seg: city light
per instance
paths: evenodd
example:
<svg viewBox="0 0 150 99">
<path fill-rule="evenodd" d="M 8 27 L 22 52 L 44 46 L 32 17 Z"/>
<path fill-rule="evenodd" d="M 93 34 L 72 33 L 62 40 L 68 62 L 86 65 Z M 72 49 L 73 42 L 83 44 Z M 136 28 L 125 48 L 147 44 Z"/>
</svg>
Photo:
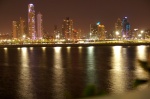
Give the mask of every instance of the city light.
<svg viewBox="0 0 150 99">
<path fill-rule="evenodd" d="M 117 30 L 116 33 L 117 37 L 119 34 L 119 32 Z"/>
<path fill-rule="evenodd" d="M 34 4 L 29 4 L 28 7 L 28 24 L 27 29 L 28 27 L 28 32 L 26 32 L 25 27 L 25 20 L 22 18 L 20 18 L 20 21 L 13 21 L 12 27 L 13 32 L 11 36 L 12 36 L 12 38 L 10 37 L 2 38 L 4 35 L 1 32 L 0 35 L 1 39 L 0 44 L 7 44 L 11 45 L 16 44 L 40 44 L 70 44 L 81 43 L 85 44 L 92 43 L 103 43 L 112 42 L 110 43 L 116 42 L 120 43 L 121 40 L 124 43 L 128 43 L 124 40 L 129 40 L 132 42 L 136 42 L 137 38 L 139 40 L 143 40 L 142 42 L 146 42 L 146 43 L 150 42 L 150 34 L 148 31 L 144 30 L 139 31 L 139 29 L 137 28 L 133 29 L 133 32 L 130 25 L 130 24 L 128 20 L 128 17 L 118 18 L 116 23 L 115 24 L 115 28 L 113 32 L 114 33 L 108 32 L 106 32 L 105 25 L 101 24 L 101 22 L 91 23 L 90 26 L 90 31 L 82 37 L 81 35 L 83 35 L 81 31 L 74 28 L 74 22 L 70 17 L 66 17 L 66 18 L 61 21 L 63 21 L 62 26 L 62 31 L 58 30 L 58 26 L 56 25 L 54 28 L 54 32 L 52 36 L 48 33 L 44 33 L 43 28 L 42 22 L 43 18 L 41 13 L 39 12 L 37 15 L 37 20 L 35 20 L 36 13 L 35 12 L 34 8 Z M 145 40 L 146 38 L 146 41 L 143 41 Z M 88 38 L 88 43 L 87 41 Z"/>
</svg>

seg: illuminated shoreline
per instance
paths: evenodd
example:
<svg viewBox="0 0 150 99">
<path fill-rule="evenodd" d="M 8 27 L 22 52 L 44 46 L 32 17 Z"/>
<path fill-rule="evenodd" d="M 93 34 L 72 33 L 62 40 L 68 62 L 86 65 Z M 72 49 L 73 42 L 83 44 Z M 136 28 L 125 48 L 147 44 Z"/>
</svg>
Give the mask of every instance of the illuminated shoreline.
<svg viewBox="0 0 150 99">
<path fill-rule="evenodd" d="M 142 45 L 149 46 L 150 45 L 149 41 L 148 43 L 85 43 L 81 44 L 75 43 L 76 44 L 71 43 L 67 44 L 18 44 L 14 45 L 16 44 L 12 45 L 14 44 L 10 45 L 12 44 L 6 45 L 0 45 L 0 48 L 9 47 L 78 47 L 83 46 L 81 47 L 95 46 L 138 46 Z"/>
</svg>

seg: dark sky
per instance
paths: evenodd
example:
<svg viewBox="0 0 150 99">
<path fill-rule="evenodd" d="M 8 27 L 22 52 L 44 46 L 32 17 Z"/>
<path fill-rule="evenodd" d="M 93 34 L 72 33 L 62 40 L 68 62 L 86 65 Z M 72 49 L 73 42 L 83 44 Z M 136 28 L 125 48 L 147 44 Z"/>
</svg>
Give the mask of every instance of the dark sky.
<svg viewBox="0 0 150 99">
<path fill-rule="evenodd" d="M 137 28 L 143 29 L 150 28 L 150 0 L 0 0 L 0 32 L 5 33 L 10 33 L 12 28 L 12 21 L 17 20 L 21 17 L 23 17 L 27 20 L 28 3 L 33 3 L 35 7 L 36 14 L 40 11 L 43 15 L 43 26 L 45 31 L 52 33 L 54 28 L 54 25 L 58 25 L 59 29 L 61 26 L 62 22 L 65 17 L 70 17 L 74 22 L 74 28 L 79 29 L 79 28 L 85 32 L 83 33 L 88 33 L 89 31 L 89 26 L 91 23 L 95 23 L 99 21 L 103 24 L 105 25 L 107 31 L 112 31 L 114 27 L 114 23 L 116 22 L 117 18 L 121 18 L 127 16 L 130 23 L 132 29 Z"/>
</svg>

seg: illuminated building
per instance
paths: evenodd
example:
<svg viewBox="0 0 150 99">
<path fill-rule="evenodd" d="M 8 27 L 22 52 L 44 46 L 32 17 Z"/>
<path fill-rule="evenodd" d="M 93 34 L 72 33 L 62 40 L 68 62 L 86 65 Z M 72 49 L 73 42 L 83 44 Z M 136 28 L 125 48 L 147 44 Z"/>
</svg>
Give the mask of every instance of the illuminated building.
<svg viewBox="0 0 150 99">
<path fill-rule="evenodd" d="M 43 37 L 43 32 L 42 19 L 42 15 L 43 14 L 39 13 L 37 15 L 37 38 L 40 39 Z"/>
<path fill-rule="evenodd" d="M 98 39 L 96 40 L 101 39 L 102 40 L 106 38 L 105 31 L 105 26 L 100 24 L 100 22 L 97 22 L 97 24 L 91 24 L 90 27 L 90 39 L 93 39 L 95 40 Z"/>
<path fill-rule="evenodd" d="M 22 18 L 20 18 L 19 30 L 19 34 L 18 35 L 20 39 L 21 37 L 22 39 L 23 35 L 25 35 L 25 20 Z"/>
<path fill-rule="evenodd" d="M 77 39 L 80 39 L 81 31 L 82 30 L 77 30 L 73 29 L 72 38 L 74 41 L 77 41 Z"/>
<path fill-rule="evenodd" d="M 35 16 L 34 5 L 33 4 L 29 4 L 28 7 L 28 31 L 29 35 L 28 33 L 30 39 L 35 39 Z"/>
<path fill-rule="evenodd" d="M 121 36 L 122 32 L 122 28 L 123 30 L 122 26 L 122 22 L 120 18 L 118 18 L 116 23 L 115 24 L 115 32 L 114 33 L 116 34 L 114 34 L 116 38 L 119 36 Z"/>
<path fill-rule="evenodd" d="M 130 25 L 127 19 L 127 17 L 124 17 L 122 21 L 122 28 L 123 26 L 122 33 L 122 37 L 129 38 L 131 34 L 130 33 Z"/>
<path fill-rule="evenodd" d="M 13 39 L 17 38 L 18 30 L 17 22 L 15 21 L 13 21 L 12 24 L 12 37 Z"/>
<path fill-rule="evenodd" d="M 90 24 L 90 39 L 99 39 L 98 31 L 98 27 L 97 24 Z"/>
<path fill-rule="evenodd" d="M 61 34 L 58 30 L 58 29 L 57 25 L 54 25 L 54 39 L 60 39 L 61 38 Z"/>
<path fill-rule="evenodd" d="M 98 25 L 98 34 L 100 35 L 99 39 L 102 40 L 106 39 L 105 28 L 105 26 L 103 25 Z"/>
<path fill-rule="evenodd" d="M 64 39 L 68 40 L 72 40 L 73 26 L 73 21 L 68 17 L 65 19 L 64 19 L 62 27 L 62 34 Z"/>
</svg>

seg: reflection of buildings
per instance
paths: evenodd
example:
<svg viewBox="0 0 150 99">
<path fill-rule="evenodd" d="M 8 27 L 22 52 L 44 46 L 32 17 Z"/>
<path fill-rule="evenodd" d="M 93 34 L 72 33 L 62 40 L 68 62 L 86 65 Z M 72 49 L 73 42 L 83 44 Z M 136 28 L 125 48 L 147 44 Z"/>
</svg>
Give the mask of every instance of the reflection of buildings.
<svg viewBox="0 0 150 99">
<path fill-rule="evenodd" d="M 104 40 L 106 38 L 105 31 L 105 26 L 100 24 L 100 22 L 96 23 L 98 24 L 91 24 L 90 27 L 90 39 L 99 39 Z"/>
<path fill-rule="evenodd" d="M 122 21 L 122 26 L 123 30 L 122 31 L 122 36 L 128 38 L 132 37 L 131 36 L 130 31 L 130 25 L 127 19 L 127 17 L 124 17 Z"/>
<path fill-rule="evenodd" d="M 38 39 L 41 39 L 43 37 L 43 33 L 42 20 L 42 15 L 43 14 L 39 13 L 37 15 L 37 35 L 36 35 Z"/>
<path fill-rule="evenodd" d="M 29 4 L 28 7 L 28 28 L 29 38 L 31 39 L 35 39 L 35 16 L 34 5 L 33 4 Z"/>
<path fill-rule="evenodd" d="M 73 27 L 73 21 L 68 17 L 65 19 L 64 19 L 62 27 L 62 31 L 63 39 L 64 37 L 67 41 L 68 40 L 72 39 Z"/>
</svg>

